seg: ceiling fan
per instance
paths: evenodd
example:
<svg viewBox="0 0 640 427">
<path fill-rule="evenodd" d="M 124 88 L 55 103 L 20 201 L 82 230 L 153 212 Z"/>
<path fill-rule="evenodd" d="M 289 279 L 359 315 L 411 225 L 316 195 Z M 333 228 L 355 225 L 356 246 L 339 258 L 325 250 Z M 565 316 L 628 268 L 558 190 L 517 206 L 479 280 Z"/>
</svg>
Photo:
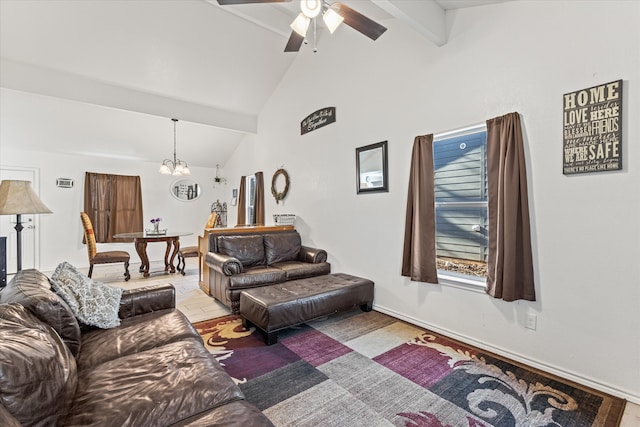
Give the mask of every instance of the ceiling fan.
<svg viewBox="0 0 640 427">
<path fill-rule="evenodd" d="M 298 52 L 306 37 L 310 25 L 313 24 L 314 34 L 314 44 L 317 26 L 316 19 L 321 13 L 324 23 L 332 34 L 342 22 L 368 37 L 375 40 L 388 29 L 374 21 L 342 3 L 338 2 L 330 4 L 324 0 L 300 0 L 300 13 L 295 19 L 291 25 L 292 31 L 284 52 Z M 217 0 L 221 6 L 255 3 L 279 3 L 288 2 L 292 0 Z"/>
</svg>

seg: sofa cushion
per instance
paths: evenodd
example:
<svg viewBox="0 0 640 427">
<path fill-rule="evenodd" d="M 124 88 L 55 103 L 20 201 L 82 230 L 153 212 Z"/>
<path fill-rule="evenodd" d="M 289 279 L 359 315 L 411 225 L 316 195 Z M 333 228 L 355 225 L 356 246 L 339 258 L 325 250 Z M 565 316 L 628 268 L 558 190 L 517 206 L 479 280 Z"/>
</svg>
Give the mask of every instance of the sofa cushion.
<svg viewBox="0 0 640 427">
<path fill-rule="evenodd" d="M 243 273 L 226 277 L 228 278 L 228 289 L 241 289 L 278 283 L 286 281 L 286 272 L 280 269 L 262 266 L 256 266 L 246 269 Z"/>
<path fill-rule="evenodd" d="M 243 267 L 248 267 L 256 265 L 265 265 L 265 259 L 263 237 L 260 235 L 252 235 L 248 236 L 218 236 L 218 252 L 236 258 L 242 263 Z"/>
<path fill-rule="evenodd" d="M 292 232 L 277 234 L 270 234 L 264 235 L 264 241 L 266 261 L 267 265 L 270 265 L 279 262 L 297 260 L 301 245 L 301 238 L 298 232 Z"/>
<path fill-rule="evenodd" d="M 0 403 L 0 425 L 4 427 L 22 427 L 22 426 L 14 416 L 9 413 L 7 409 Z"/>
<path fill-rule="evenodd" d="M 52 287 L 67 303 L 78 319 L 85 324 L 102 328 L 110 328 L 118 326 L 120 322 L 118 315 L 122 294 L 125 289 L 112 287 L 93 280 L 80 272 L 73 266 L 66 261 L 58 265 L 51 278 Z"/>
<path fill-rule="evenodd" d="M 53 328 L 63 340 L 73 355 L 77 356 L 81 342 L 81 334 L 79 325 L 75 316 L 66 302 L 51 290 L 48 277 L 39 271 L 32 269 L 19 271 L 0 293 L 0 303 L 19 303 L 25 307 L 39 319 Z"/>
<path fill-rule="evenodd" d="M 330 264 L 325 262 L 313 264 L 299 261 L 286 261 L 272 264 L 271 266 L 282 270 L 286 273 L 287 280 L 297 279 L 311 277 L 325 275 L 330 273 Z"/>
<path fill-rule="evenodd" d="M 41 321 L 20 304 L 0 304 L 0 402 L 22 425 L 57 425 L 58 419 L 64 419 L 75 393 L 77 382 L 77 373 L 75 359 L 57 333 L 47 324 Z"/>
<path fill-rule="evenodd" d="M 173 425 L 172 427 L 209 427 L 213 426 L 222 427 L 274 427 L 274 424 L 260 411 L 256 407 L 244 400 L 239 400 L 224 405 L 202 414 L 199 414 L 181 422 Z"/>
<path fill-rule="evenodd" d="M 124 319 L 119 327 L 105 330 L 93 330 L 82 334 L 82 348 L 77 360 L 78 368 L 81 371 L 118 358 L 164 345 L 169 343 L 191 338 L 199 339 L 199 335 L 185 316 L 179 310 L 166 310 L 136 316 L 131 318 Z"/>
<path fill-rule="evenodd" d="M 240 390 L 211 354 L 203 347 L 201 339 L 188 339 L 113 360 L 91 369 L 80 372 L 74 403 L 71 413 L 65 421 L 65 425 L 82 426 L 169 426 L 224 404 L 244 397 Z"/>
</svg>

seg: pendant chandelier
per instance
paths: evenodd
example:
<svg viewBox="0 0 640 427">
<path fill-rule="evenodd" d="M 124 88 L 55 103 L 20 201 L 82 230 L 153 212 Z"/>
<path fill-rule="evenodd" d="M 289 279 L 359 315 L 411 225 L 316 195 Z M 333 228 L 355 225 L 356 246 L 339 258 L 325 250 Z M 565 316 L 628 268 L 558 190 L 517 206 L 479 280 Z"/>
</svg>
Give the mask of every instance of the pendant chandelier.
<svg viewBox="0 0 640 427">
<path fill-rule="evenodd" d="M 187 175 L 191 174 L 189 169 L 187 163 L 181 160 L 176 158 L 176 124 L 179 119 L 170 119 L 173 121 L 174 129 L 174 143 L 173 160 L 169 159 L 165 159 L 160 167 L 159 172 L 166 175 L 170 174 L 176 176 Z"/>
</svg>

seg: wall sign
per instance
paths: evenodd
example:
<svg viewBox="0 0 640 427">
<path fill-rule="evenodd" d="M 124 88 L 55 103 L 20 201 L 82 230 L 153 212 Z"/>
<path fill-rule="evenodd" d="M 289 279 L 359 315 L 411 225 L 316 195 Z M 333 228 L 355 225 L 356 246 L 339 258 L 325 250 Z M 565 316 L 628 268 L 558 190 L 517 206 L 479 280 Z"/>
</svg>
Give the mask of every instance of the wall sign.
<svg viewBox="0 0 640 427">
<path fill-rule="evenodd" d="M 336 107 L 327 107 L 316 111 L 307 116 L 306 118 L 301 121 L 301 136 L 307 133 L 315 130 L 332 123 L 336 121 Z"/>
<path fill-rule="evenodd" d="M 563 98 L 563 174 L 571 174 L 617 170 L 622 169 L 622 96 L 623 80 L 612 82 L 565 94 Z"/>
</svg>

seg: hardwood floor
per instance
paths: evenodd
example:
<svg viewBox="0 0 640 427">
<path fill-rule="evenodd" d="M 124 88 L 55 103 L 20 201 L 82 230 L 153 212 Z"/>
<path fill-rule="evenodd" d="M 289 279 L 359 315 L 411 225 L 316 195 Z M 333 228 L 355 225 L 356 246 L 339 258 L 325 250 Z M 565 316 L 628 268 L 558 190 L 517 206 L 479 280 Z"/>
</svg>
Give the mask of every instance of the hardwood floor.
<svg viewBox="0 0 640 427">
<path fill-rule="evenodd" d="M 186 258 L 186 275 L 163 273 L 164 265 L 160 262 L 152 262 L 150 270 L 151 276 L 146 279 L 138 272 L 139 263 L 130 264 L 131 279 L 127 282 L 124 281 L 122 264 L 106 265 L 99 265 L 94 268 L 93 279 L 110 285 L 129 289 L 156 284 L 171 283 L 176 287 L 176 305 L 189 319 L 193 323 L 226 315 L 231 312 L 223 305 L 201 291 L 198 285 L 198 273 L 197 258 Z M 640 405 L 627 402 L 620 427 L 640 427 Z M 44 272 L 50 276 L 53 272 Z M 88 269 L 81 270 L 86 274 Z"/>
</svg>

